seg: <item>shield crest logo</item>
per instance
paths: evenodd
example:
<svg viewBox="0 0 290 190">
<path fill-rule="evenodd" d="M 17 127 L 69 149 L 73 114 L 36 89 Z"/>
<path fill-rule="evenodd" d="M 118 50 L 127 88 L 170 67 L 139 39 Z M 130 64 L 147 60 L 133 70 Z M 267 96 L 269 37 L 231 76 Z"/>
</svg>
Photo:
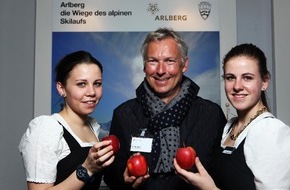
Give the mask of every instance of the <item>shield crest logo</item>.
<svg viewBox="0 0 290 190">
<path fill-rule="evenodd" d="M 204 2 L 200 2 L 198 6 L 199 10 L 199 12 L 202 18 L 205 20 L 209 17 L 211 10 L 211 4 L 209 2 L 203 1 Z"/>
</svg>

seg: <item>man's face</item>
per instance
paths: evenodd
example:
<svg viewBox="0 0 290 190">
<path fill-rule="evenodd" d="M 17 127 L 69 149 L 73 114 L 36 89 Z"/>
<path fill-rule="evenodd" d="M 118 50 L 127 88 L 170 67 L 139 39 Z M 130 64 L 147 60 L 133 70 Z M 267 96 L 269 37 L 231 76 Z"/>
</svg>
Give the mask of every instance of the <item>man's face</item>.
<svg viewBox="0 0 290 190">
<path fill-rule="evenodd" d="M 170 38 L 167 38 L 159 41 L 149 42 L 147 49 L 147 60 L 145 60 L 144 73 L 145 71 L 146 78 L 149 84 L 156 94 L 166 103 L 170 102 L 178 93 L 180 88 L 180 83 L 182 79 L 183 73 L 187 70 L 188 62 L 187 57 L 183 65 L 181 55 L 179 51 L 178 46 L 174 39 Z"/>
</svg>

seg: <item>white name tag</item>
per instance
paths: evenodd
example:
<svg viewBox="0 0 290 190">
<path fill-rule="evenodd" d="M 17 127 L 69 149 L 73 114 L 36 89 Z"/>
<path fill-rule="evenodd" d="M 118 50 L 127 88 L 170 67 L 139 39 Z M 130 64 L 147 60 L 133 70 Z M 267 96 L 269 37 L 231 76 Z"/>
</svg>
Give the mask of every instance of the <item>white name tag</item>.
<svg viewBox="0 0 290 190">
<path fill-rule="evenodd" d="M 132 137 L 131 144 L 131 146 L 130 151 L 137 152 L 143 152 L 150 153 L 152 150 L 152 146 L 153 138 L 147 138 L 141 137 L 143 138 L 137 137 Z"/>
</svg>

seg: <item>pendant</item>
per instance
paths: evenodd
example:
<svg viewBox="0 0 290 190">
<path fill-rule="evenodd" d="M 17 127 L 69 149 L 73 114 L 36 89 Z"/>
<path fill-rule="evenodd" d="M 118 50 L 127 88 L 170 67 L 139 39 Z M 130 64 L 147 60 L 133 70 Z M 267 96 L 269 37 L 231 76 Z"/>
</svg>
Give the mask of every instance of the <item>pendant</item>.
<svg viewBox="0 0 290 190">
<path fill-rule="evenodd" d="M 237 138 L 238 137 L 233 134 L 230 134 L 230 139 L 235 141 Z"/>
</svg>

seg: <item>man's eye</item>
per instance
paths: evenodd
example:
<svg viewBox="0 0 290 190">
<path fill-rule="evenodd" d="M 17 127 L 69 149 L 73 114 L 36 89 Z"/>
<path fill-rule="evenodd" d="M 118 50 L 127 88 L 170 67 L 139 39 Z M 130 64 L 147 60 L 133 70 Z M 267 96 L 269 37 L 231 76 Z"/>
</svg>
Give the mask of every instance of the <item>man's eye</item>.
<svg viewBox="0 0 290 190">
<path fill-rule="evenodd" d="M 154 64 L 159 63 L 155 60 L 147 60 L 148 63 Z"/>
<path fill-rule="evenodd" d="M 174 60 L 167 60 L 167 64 L 171 65 L 176 63 L 178 61 Z"/>
</svg>

